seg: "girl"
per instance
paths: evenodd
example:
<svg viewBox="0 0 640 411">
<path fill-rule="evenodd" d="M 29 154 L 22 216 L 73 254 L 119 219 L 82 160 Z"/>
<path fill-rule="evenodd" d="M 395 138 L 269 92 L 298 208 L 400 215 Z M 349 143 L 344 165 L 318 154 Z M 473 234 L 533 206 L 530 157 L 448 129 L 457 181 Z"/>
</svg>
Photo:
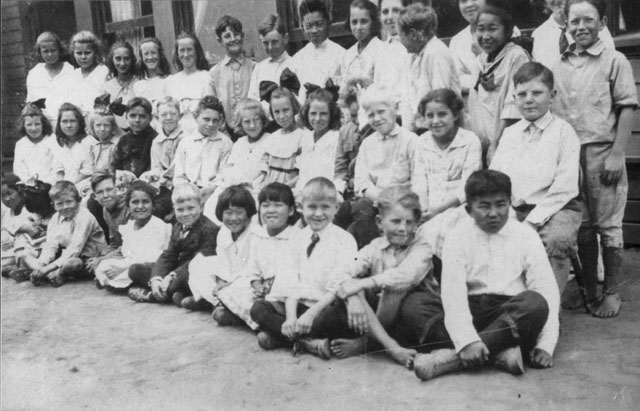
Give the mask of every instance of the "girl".
<svg viewBox="0 0 640 411">
<path fill-rule="evenodd" d="M 469 102 L 469 111 L 472 129 L 479 137 L 489 163 L 504 129 L 522 117 L 515 105 L 515 92 L 512 78 L 514 73 L 525 63 L 531 60 L 528 53 L 521 47 L 510 41 L 514 28 L 512 16 L 506 10 L 488 5 L 479 11 L 475 36 L 483 52 L 477 57 L 481 70 L 474 88 L 470 91 Z"/>
<path fill-rule="evenodd" d="M 84 115 L 90 112 L 93 107 L 95 98 L 100 95 L 107 77 L 109 70 L 102 62 L 101 43 L 94 33 L 87 31 L 80 31 L 73 36 L 70 43 L 73 56 L 75 61 L 78 66 L 68 80 L 66 87 L 67 92 L 65 101 L 71 102 L 79 108 Z"/>
<path fill-rule="evenodd" d="M 156 37 L 143 39 L 139 46 L 138 50 L 140 58 L 136 64 L 136 71 L 140 77 L 138 81 L 133 84 L 133 89 L 135 96 L 145 98 L 151 102 L 153 107 L 162 99 L 166 96 L 165 85 L 165 80 L 171 73 L 170 65 L 164 53 L 162 43 Z"/>
<path fill-rule="evenodd" d="M 109 78 L 104 84 L 101 94 L 109 94 L 112 102 L 119 98 L 122 99 L 121 104 L 126 105 L 131 98 L 135 97 L 133 85 L 137 82 L 138 78 L 135 74 L 136 63 L 136 59 L 133 48 L 128 42 L 117 41 L 111 48 L 107 58 L 107 66 L 109 70 Z M 116 116 L 117 125 L 122 129 L 128 129 L 127 119 L 123 116 Z"/>
<path fill-rule="evenodd" d="M 113 174 L 115 171 L 112 165 L 115 151 L 121 134 L 121 130 L 118 126 L 116 117 L 109 110 L 95 110 L 89 117 L 89 126 L 88 130 L 90 135 L 87 140 L 88 157 L 89 166 L 94 170 L 108 170 Z"/>
<path fill-rule="evenodd" d="M 297 220 L 296 206 L 293 194 L 289 187 L 280 183 L 271 183 L 264 187 L 259 196 L 259 218 L 261 227 L 257 229 L 251 243 L 251 253 L 247 266 L 242 275 L 226 287 L 218 291 L 218 297 L 222 305 L 215 309 L 213 317 L 221 326 L 239 323 L 238 317 L 253 329 L 257 330 L 257 324 L 251 320 L 250 311 L 254 301 L 264 298 L 269 292 L 275 276 L 287 266 L 284 259 L 291 255 L 289 240 L 296 230 L 293 226 Z"/>
<path fill-rule="evenodd" d="M 46 99 L 46 108 L 42 110 L 50 123 L 54 122 L 58 113 L 58 109 L 62 102 L 60 98 L 64 90 L 62 86 L 66 83 L 67 79 L 74 71 L 73 66 L 68 62 L 70 58 L 60 39 L 55 33 L 46 31 L 38 36 L 34 49 L 34 54 L 39 62 L 34 68 L 30 70 L 27 76 L 27 95 L 26 100 L 30 102 L 38 100 L 42 98 Z"/>
<path fill-rule="evenodd" d="M 110 290 L 127 288 L 132 282 L 128 274 L 128 269 L 130 265 L 138 263 L 154 263 L 168 244 L 171 232 L 171 225 L 165 223 L 157 217 L 151 215 L 156 197 L 156 190 L 148 184 L 141 181 L 135 181 L 130 186 L 125 198 L 131 214 L 131 219 L 119 229 L 122 236 L 122 246 L 116 253 L 106 257 L 97 266 L 95 274 L 98 282 Z"/>
<path fill-rule="evenodd" d="M 296 167 L 300 170 L 295 192 L 298 196 L 305 184 L 312 178 L 321 176 L 333 180 L 334 174 L 339 135 L 337 130 L 340 126 L 340 110 L 334 99 L 332 93 L 324 89 L 317 89 L 310 93 L 301 111 L 300 117 L 303 125 L 312 130 L 304 133 L 301 143 L 301 153 L 298 157 Z"/>
<path fill-rule="evenodd" d="M 53 170 L 54 154 L 56 150 L 56 145 L 52 133 L 52 127 L 47 118 L 37 105 L 29 103 L 23 109 L 21 115 L 20 128 L 19 132 L 24 136 L 16 143 L 14 155 L 13 171 L 24 183 L 31 179 L 37 179 L 51 184 L 55 179 L 55 174 Z"/>
<path fill-rule="evenodd" d="M 165 83 L 165 89 L 166 95 L 173 97 L 180 102 L 182 117 L 181 122 L 186 130 L 194 132 L 197 127 L 195 120 L 195 114 L 198 103 L 201 99 L 208 95 L 216 95 L 209 82 L 208 65 L 203 49 L 199 40 L 195 35 L 182 32 L 176 40 L 173 59 L 173 63 L 178 72 L 168 77 Z"/>
<path fill-rule="evenodd" d="M 233 282 L 246 268 L 252 243 L 252 230 L 250 226 L 252 217 L 256 214 L 256 205 L 253 197 L 247 189 L 240 185 L 234 185 L 224 190 L 219 198 L 215 212 L 216 216 L 223 224 L 217 235 L 216 256 L 205 257 L 201 254 L 197 255 L 190 264 L 189 286 L 194 296 L 182 300 L 182 307 L 193 310 L 203 310 L 218 303 L 217 292 Z"/>
<path fill-rule="evenodd" d="M 460 205 L 465 202 L 464 185 L 469 175 L 482 167 L 481 157 L 482 153 L 480 141 L 474 133 L 460 127 L 464 104 L 460 96 L 449 89 L 437 89 L 427 94 L 419 104 L 419 112 L 423 116 L 430 131 L 423 134 L 418 140 L 415 165 L 412 176 L 413 187 L 417 188 L 422 210 L 422 222 L 426 222 L 427 228 L 436 256 L 440 254 L 444 234 L 466 213 Z"/>
<path fill-rule="evenodd" d="M 78 190 L 83 197 L 90 191 L 89 180 L 94 171 L 88 155 L 88 140 L 85 141 L 86 134 L 85 129 L 85 120 L 79 108 L 70 103 L 64 103 L 60 108 L 55 134 L 58 145 L 54 154 L 54 164 L 53 166 L 57 181 L 64 180 L 70 181 L 78 186 Z"/>
<path fill-rule="evenodd" d="M 265 184 L 276 182 L 283 183 L 291 187 L 295 186 L 298 176 L 298 171 L 296 167 L 297 158 L 301 151 L 301 142 L 305 131 L 297 126 L 295 118 L 300 109 L 297 99 L 293 93 L 285 88 L 280 87 L 273 91 L 270 100 L 271 115 L 281 128 L 273 133 L 269 138 L 263 159 L 267 167 L 267 174 L 264 180 Z"/>
</svg>

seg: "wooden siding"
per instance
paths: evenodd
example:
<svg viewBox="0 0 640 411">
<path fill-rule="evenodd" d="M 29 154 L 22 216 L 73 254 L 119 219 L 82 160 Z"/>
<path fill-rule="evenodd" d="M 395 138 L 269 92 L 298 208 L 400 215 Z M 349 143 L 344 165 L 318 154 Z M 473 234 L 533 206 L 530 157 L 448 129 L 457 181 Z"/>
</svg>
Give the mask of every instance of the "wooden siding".
<svg viewBox="0 0 640 411">
<path fill-rule="evenodd" d="M 626 151 L 627 159 L 627 168 L 629 184 L 628 199 L 625 210 L 624 221 L 624 236 L 625 244 L 630 245 L 640 245 L 640 110 L 636 110 L 631 137 Z M 640 57 L 632 56 L 630 60 L 633 69 L 638 95 L 640 95 Z"/>
</svg>

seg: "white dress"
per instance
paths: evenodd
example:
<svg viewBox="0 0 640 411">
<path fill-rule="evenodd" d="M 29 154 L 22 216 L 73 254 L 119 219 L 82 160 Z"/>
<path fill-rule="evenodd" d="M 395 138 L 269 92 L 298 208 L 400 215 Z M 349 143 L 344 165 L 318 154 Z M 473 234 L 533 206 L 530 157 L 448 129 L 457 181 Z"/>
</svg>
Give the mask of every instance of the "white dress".
<svg viewBox="0 0 640 411">
<path fill-rule="evenodd" d="M 45 137 L 39 142 L 34 144 L 27 136 L 22 137 L 16 144 L 14 154 L 13 171 L 24 183 L 31 177 L 37 176 L 39 180 L 52 184 L 55 180 L 55 174 L 53 168 L 55 152 L 59 147 L 54 136 L 50 135 Z"/>
<path fill-rule="evenodd" d="M 208 95 L 216 95 L 210 85 L 208 71 L 204 70 L 200 70 L 190 74 L 186 74 L 183 70 L 166 78 L 164 84 L 166 95 L 174 98 L 180 102 L 180 109 L 182 117 L 180 123 L 182 128 L 188 133 L 197 130 L 197 125 L 194 117 L 199 101 L 204 97 Z"/>
<path fill-rule="evenodd" d="M 79 107 L 85 115 L 92 111 L 94 106 L 95 98 L 100 96 L 110 70 L 104 65 L 97 65 L 91 73 L 85 77 L 80 68 L 76 68 L 65 80 L 67 84 L 64 101 L 61 103 L 69 102 Z"/>
<path fill-rule="evenodd" d="M 62 70 L 56 75 L 51 77 L 45 67 L 45 63 L 39 63 L 28 73 L 26 82 L 27 84 L 27 102 L 33 102 L 45 97 L 45 108 L 43 112 L 54 128 L 57 120 L 58 110 L 59 106 L 64 102 L 63 99 L 65 83 L 67 79 L 74 71 L 73 66 L 67 62 L 63 62 Z"/>
</svg>

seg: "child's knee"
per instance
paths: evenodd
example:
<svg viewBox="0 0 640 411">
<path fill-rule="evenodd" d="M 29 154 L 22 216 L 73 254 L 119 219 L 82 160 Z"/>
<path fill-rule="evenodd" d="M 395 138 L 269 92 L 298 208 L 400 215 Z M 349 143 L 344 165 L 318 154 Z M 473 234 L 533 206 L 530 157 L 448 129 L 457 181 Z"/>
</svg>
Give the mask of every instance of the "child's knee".
<svg viewBox="0 0 640 411">
<path fill-rule="evenodd" d="M 545 298 L 538 292 L 529 290 L 522 293 L 521 296 L 523 301 L 523 305 L 528 308 L 526 309 L 529 311 L 529 315 L 534 318 L 546 321 L 549 313 L 549 309 L 548 304 Z"/>
<path fill-rule="evenodd" d="M 264 317 L 268 311 L 269 307 L 268 308 L 269 303 L 263 300 L 255 301 L 252 306 L 250 310 L 250 316 L 252 320 L 260 325 Z"/>
<path fill-rule="evenodd" d="M 61 266 L 60 271 L 61 274 L 66 276 L 70 275 L 74 275 L 83 272 L 84 266 L 82 260 L 78 258 L 71 258 Z"/>
</svg>

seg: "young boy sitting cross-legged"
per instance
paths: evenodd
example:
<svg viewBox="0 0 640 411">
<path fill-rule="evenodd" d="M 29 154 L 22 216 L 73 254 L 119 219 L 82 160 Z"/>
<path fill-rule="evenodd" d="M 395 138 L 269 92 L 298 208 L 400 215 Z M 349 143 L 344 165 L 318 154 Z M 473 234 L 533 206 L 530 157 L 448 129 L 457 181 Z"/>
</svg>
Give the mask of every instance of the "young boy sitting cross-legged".
<svg viewBox="0 0 640 411">
<path fill-rule="evenodd" d="M 508 217 L 511 200 L 511 182 L 506 174 L 492 170 L 475 171 L 466 182 L 465 191 L 467 201 L 466 210 L 472 218 L 461 221 L 447 236 L 443 247 L 442 300 L 444 311 L 444 324 L 456 350 L 446 349 L 416 356 L 414 363 L 416 376 L 426 380 L 448 372 L 491 363 L 515 375 L 524 373 L 521 350 L 527 354 L 531 366 L 543 368 L 553 366 L 553 354 L 559 333 L 559 291 L 543 245 L 537 233 L 526 225 Z"/>
</svg>

